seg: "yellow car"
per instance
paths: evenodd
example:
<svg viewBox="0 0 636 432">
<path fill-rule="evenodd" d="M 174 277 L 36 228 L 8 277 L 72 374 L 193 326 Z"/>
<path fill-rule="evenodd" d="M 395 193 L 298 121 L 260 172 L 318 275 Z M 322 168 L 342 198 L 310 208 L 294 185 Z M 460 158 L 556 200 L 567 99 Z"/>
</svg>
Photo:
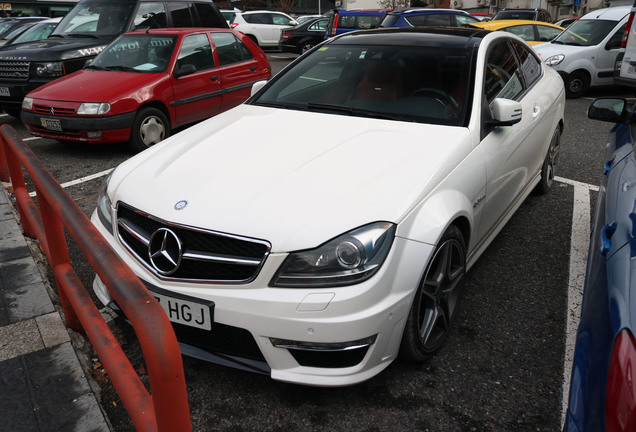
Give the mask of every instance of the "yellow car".
<svg viewBox="0 0 636 432">
<path fill-rule="evenodd" d="M 466 24 L 467 27 L 474 27 L 489 30 L 501 30 L 512 33 L 522 38 L 530 45 L 535 45 L 551 41 L 553 39 L 564 30 L 564 28 L 553 24 L 538 21 L 522 20 L 495 20 L 470 24 Z"/>
</svg>

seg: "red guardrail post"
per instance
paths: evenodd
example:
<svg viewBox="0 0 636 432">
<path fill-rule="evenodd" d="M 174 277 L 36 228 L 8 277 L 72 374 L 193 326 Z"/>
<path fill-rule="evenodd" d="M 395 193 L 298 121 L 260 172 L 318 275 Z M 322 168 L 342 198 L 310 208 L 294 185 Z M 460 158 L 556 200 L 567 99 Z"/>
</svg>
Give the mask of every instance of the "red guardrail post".
<svg viewBox="0 0 636 432">
<path fill-rule="evenodd" d="M 0 148 L 4 148 L 5 159 L 0 160 L 0 167 L 8 166 L 25 235 L 37 236 L 54 271 L 61 299 L 64 295 L 71 315 L 76 315 L 97 353 L 122 400 L 137 430 L 168 432 L 189 432 L 191 428 L 184 373 L 178 344 L 170 323 L 161 306 L 112 248 L 86 216 L 10 126 L 0 126 Z M 152 392 L 151 397 L 143 385 L 71 266 L 63 228 L 67 231 L 109 290 L 115 300 L 132 323 L 144 355 Z M 29 173 L 37 192 L 39 209 L 27 193 L 22 174 L 22 166 Z"/>
</svg>

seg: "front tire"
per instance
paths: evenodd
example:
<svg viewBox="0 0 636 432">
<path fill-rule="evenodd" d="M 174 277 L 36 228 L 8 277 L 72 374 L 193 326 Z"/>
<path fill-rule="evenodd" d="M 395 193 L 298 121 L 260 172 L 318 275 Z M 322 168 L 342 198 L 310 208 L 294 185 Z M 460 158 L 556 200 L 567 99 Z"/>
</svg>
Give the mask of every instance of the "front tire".
<svg viewBox="0 0 636 432">
<path fill-rule="evenodd" d="M 400 348 L 400 356 L 405 359 L 420 362 L 428 359 L 440 350 L 450 331 L 452 324 L 456 317 L 464 290 L 464 278 L 466 270 L 466 248 L 464 239 L 461 232 L 457 227 L 452 225 L 443 235 L 427 267 L 414 299 L 406 324 Z"/>
<path fill-rule="evenodd" d="M 315 44 L 310 42 L 306 42 L 301 45 L 299 54 L 301 55 L 312 49 L 315 45 Z"/>
<path fill-rule="evenodd" d="M 580 98 L 586 92 L 589 87 L 590 83 L 590 79 L 586 73 L 582 71 L 575 71 L 567 76 L 564 81 L 566 94 L 566 97 L 572 99 L 576 98 Z"/>
<path fill-rule="evenodd" d="M 133 123 L 130 139 L 130 145 L 134 150 L 139 152 L 144 150 L 161 141 L 170 135 L 170 125 L 167 118 L 161 110 L 150 107 L 145 107 L 138 112 Z"/>
<path fill-rule="evenodd" d="M 554 180 L 556 169 L 558 165 L 558 161 L 560 150 L 560 143 L 561 133 L 560 128 L 557 127 L 554 132 L 545 158 L 542 166 L 540 183 L 536 186 L 536 192 L 540 194 L 544 194 L 548 192 Z"/>
</svg>

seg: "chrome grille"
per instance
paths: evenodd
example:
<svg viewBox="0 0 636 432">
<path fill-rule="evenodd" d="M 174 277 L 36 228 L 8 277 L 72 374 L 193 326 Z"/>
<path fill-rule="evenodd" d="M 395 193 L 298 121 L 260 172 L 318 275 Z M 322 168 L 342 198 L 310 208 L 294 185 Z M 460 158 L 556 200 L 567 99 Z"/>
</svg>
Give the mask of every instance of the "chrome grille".
<svg viewBox="0 0 636 432">
<path fill-rule="evenodd" d="M 29 72 L 30 62 L 24 61 L 12 61 L 0 60 L 0 78 L 14 79 L 17 80 L 24 81 L 28 80 L 29 76 Z"/>
<path fill-rule="evenodd" d="M 256 277 L 270 250 L 270 244 L 265 241 L 174 224 L 157 218 L 120 202 L 117 207 L 117 231 L 119 239 L 134 256 L 161 279 L 196 282 L 247 283 Z M 178 237 L 179 251 L 170 263 L 174 264 L 174 269 L 166 273 L 150 256 L 151 242 L 155 233 L 167 231 Z"/>
</svg>

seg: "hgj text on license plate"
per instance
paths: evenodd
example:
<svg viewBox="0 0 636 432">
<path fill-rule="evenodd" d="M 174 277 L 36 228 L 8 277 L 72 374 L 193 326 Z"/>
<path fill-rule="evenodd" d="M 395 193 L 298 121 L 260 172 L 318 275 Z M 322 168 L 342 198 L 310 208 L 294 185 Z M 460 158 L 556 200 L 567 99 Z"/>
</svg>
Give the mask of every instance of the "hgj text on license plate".
<svg viewBox="0 0 636 432">
<path fill-rule="evenodd" d="M 163 308 L 171 322 L 177 323 L 206 330 L 211 330 L 213 320 L 211 307 L 207 304 L 200 303 L 179 298 L 171 297 L 153 292 L 153 294 Z"/>
</svg>

